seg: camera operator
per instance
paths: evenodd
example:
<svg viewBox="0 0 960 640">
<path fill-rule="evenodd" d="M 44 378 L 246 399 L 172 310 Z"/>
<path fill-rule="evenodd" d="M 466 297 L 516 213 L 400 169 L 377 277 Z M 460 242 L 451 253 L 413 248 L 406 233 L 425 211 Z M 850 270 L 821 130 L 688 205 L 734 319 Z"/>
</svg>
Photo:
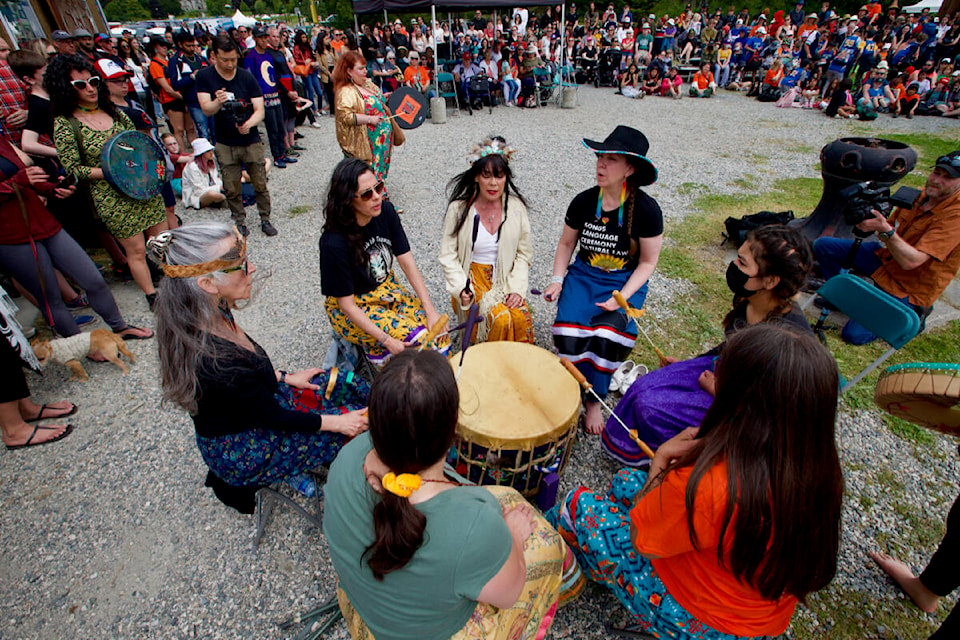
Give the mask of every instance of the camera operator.
<svg viewBox="0 0 960 640">
<path fill-rule="evenodd" d="M 204 113 L 213 117 L 216 140 L 215 151 L 221 166 L 225 194 L 235 223 L 242 234 L 247 235 L 246 216 L 241 197 L 241 178 L 243 168 L 248 172 L 255 191 L 262 232 L 270 237 L 278 234 L 270 220 L 271 202 L 267 184 L 264 149 L 257 127 L 263 121 L 265 112 L 263 95 L 258 82 L 251 73 L 237 66 L 240 54 L 237 44 L 226 34 L 221 33 L 214 38 L 211 45 L 212 65 L 197 72 L 196 80 L 198 100 Z"/>
<path fill-rule="evenodd" d="M 877 287 L 905 303 L 917 312 L 922 324 L 934 304 L 960 269 L 960 150 L 938 158 L 927 179 L 923 194 L 911 209 L 895 208 L 888 219 L 877 211 L 857 225 L 857 229 L 868 234 L 875 231 L 880 242 L 864 242 L 854 258 L 852 267 L 854 271 L 871 277 Z M 814 242 L 814 251 L 826 279 L 833 277 L 846 266 L 848 255 L 854 241 L 822 236 Z M 851 344 L 867 344 L 877 337 L 857 323 L 851 321 L 843 328 L 842 339 Z"/>
</svg>

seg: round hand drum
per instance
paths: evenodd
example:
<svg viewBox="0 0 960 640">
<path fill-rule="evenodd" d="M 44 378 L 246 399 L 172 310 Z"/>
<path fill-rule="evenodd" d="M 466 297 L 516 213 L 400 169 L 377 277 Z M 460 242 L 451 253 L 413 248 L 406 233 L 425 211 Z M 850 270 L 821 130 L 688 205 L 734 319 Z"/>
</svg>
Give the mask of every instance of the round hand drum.
<svg viewBox="0 0 960 640">
<path fill-rule="evenodd" d="M 512 486 L 528 498 L 539 492 L 541 479 L 549 472 L 561 474 L 565 467 L 575 438 L 580 406 L 580 391 L 577 383 L 561 364 L 556 355 L 533 345 L 511 342 L 488 342 L 470 347 L 465 357 L 458 384 L 460 395 L 460 416 L 457 430 L 456 459 L 451 461 L 458 472 L 474 483 Z M 455 369 L 460 357 L 457 353 L 449 359 Z"/>
<path fill-rule="evenodd" d="M 922 426 L 960 437 L 960 364 L 938 363 L 907 363 L 888 367 L 878 380 L 875 392 L 875 401 L 882 409 L 896 416 Z"/>
<path fill-rule="evenodd" d="M 101 155 L 101 167 L 107 182 L 117 190 L 135 200 L 146 201 L 159 194 L 163 185 L 166 172 L 165 161 L 162 149 L 150 136 L 138 131 L 124 131 L 111 138 L 104 146 Z"/>
</svg>

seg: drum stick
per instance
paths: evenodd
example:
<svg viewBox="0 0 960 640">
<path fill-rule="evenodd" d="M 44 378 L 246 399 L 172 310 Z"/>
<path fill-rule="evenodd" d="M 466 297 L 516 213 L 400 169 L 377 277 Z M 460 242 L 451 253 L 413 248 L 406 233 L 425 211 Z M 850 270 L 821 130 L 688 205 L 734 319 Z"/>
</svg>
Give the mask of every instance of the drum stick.
<svg viewBox="0 0 960 640">
<path fill-rule="evenodd" d="M 629 436 L 651 460 L 654 458 L 655 452 L 644 442 L 640 439 L 636 430 L 629 428 L 608 404 L 596 393 L 591 385 L 571 361 L 561 358 L 560 360 L 563 365 L 568 371 L 577 381 L 584 390 L 592 394 L 595 398 L 627 433 Z"/>
<path fill-rule="evenodd" d="M 418 350 L 421 351 L 431 342 L 438 337 L 438 334 L 445 328 L 448 323 L 449 318 L 448 314 L 444 313 L 439 318 L 436 323 L 432 326 L 424 337 Z"/>
<path fill-rule="evenodd" d="M 657 347 L 644 329 L 636 319 L 643 315 L 645 311 L 632 308 L 619 290 L 613 290 L 612 296 L 625 312 L 629 318 L 633 319 L 635 324 L 657 355 L 661 366 L 667 366 L 670 362 L 665 354 Z"/>
</svg>

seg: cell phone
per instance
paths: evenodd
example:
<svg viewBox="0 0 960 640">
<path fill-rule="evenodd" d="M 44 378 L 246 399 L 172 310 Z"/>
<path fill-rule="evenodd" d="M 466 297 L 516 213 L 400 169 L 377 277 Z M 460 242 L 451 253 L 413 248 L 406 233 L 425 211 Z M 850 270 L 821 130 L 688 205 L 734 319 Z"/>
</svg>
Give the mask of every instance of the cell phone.
<svg viewBox="0 0 960 640">
<path fill-rule="evenodd" d="M 61 175 L 58 179 L 58 188 L 68 188 L 77 184 L 78 180 L 77 176 L 74 174 L 67 174 Z"/>
</svg>

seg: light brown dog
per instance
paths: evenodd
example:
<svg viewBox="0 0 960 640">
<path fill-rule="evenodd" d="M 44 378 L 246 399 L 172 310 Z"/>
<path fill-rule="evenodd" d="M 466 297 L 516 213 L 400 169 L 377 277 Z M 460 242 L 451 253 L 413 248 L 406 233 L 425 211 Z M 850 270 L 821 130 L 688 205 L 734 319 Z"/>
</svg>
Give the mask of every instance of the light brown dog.
<svg viewBox="0 0 960 640">
<path fill-rule="evenodd" d="M 124 374 L 130 373 L 127 367 L 119 357 L 119 353 L 125 355 L 132 363 L 136 361 L 134 354 L 128 350 L 122 337 L 104 329 L 96 329 L 88 333 L 81 333 L 70 337 L 51 340 L 34 340 L 30 344 L 43 367 L 50 360 L 63 364 L 73 372 L 71 379 L 88 380 L 88 376 L 80 361 L 85 357 L 98 353 L 121 369 Z"/>
</svg>

